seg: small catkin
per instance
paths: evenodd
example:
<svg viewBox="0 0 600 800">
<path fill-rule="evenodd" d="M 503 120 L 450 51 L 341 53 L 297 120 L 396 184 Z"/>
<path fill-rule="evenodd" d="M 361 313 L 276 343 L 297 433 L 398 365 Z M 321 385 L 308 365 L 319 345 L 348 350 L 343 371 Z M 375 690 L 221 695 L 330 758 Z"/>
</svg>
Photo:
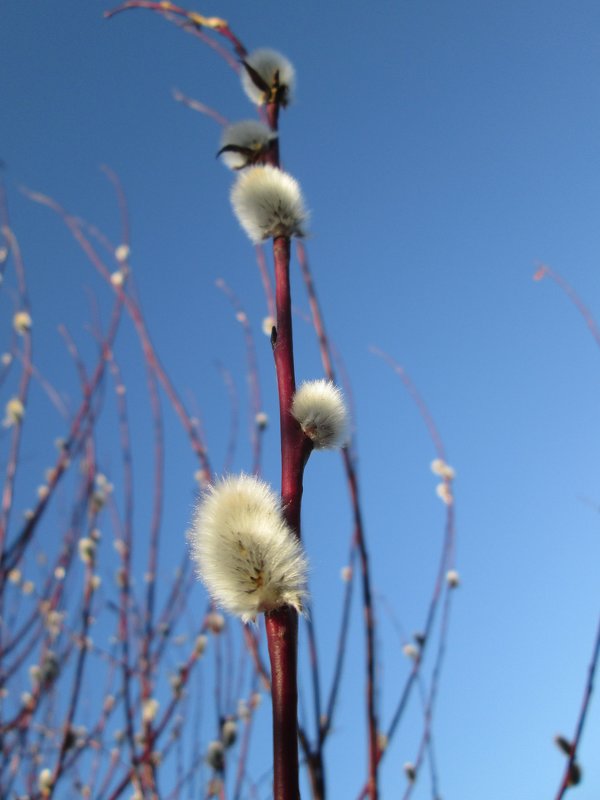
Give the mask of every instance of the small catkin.
<svg viewBox="0 0 600 800">
<path fill-rule="evenodd" d="M 452 589 L 459 587 L 461 581 L 460 576 L 457 570 L 452 569 L 447 571 L 446 576 L 446 581 L 448 586 Z"/>
<path fill-rule="evenodd" d="M 277 51 L 265 47 L 254 51 L 246 57 L 241 74 L 242 87 L 250 100 L 257 105 L 263 105 L 268 102 L 277 76 L 279 89 L 278 96 L 279 103 L 285 107 L 292 101 L 295 87 L 295 71 L 293 66 L 287 58 Z M 257 75 L 261 85 L 257 85 L 253 72 Z"/>
<path fill-rule="evenodd" d="M 305 227 L 308 217 L 298 182 L 290 175 L 271 165 L 263 165 L 249 168 L 240 174 L 231 192 L 231 202 L 238 221 L 253 243 L 257 244 L 271 237 L 284 236 L 288 237 L 305 235 Z"/>
<path fill-rule="evenodd" d="M 219 155 L 226 166 L 233 170 L 239 170 L 257 161 L 267 150 L 273 140 L 277 138 L 277 133 L 272 131 L 264 123 L 254 120 L 244 120 L 226 127 L 221 137 Z"/>
<path fill-rule="evenodd" d="M 329 449 L 341 447 L 348 441 L 348 415 L 342 393 L 331 381 L 321 380 L 315 380 L 303 383 L 294 395 L 291 412 L 302 428 L 304 432 L 312 441 L 315 449 Z"/>
<path fill-rule="evenodd" d="M 16 312 L 13 318 L 13 325 L 14 329 L 19 335 L 23 335 L 31 330 L 32 326 L 32 319 L 29 313 L 24 310 Z"/>
<path fill-rule="evenodd" d="M 17 426 L 21 424 L 25 415 L 25 408 L 19 397 L 12 397 L 7 403 L 5 407 L 5 417 L 3 423 L 4 427 L 8 427 Z"/>
</svg>

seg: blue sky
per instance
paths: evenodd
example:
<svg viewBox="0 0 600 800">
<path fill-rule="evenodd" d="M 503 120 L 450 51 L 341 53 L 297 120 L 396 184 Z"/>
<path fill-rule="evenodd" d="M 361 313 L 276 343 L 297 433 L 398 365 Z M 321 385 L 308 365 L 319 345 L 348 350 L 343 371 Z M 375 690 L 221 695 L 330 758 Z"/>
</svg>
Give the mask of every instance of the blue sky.
<svg viewBox="0 0 600 800">
<path fill-rule="evenodd" d="M 574 728 L 597 620 L 600 555 L 598 434 L 599 354 L 584 324 L 555 285 L 531 280 L 540 261 L 561 272 L 600 318 L 600 153 L 600 9 L 595 2 L 380 2 L 371 8 L 361 3 L 236 3 L 224 1 L 196 10 L 225 17 L 248 47 L 271 46 L 287 54 L 298 70 L 297 101 L 283 114 L 281 136 L 283 164 L 301 183 L 312 215 L 308 250 L 330 334 L 341 353 L 352 385 L 362 493 L 381 621 L 382 716 L 389 720 L 399 684 L 408 668 L 383 607 L 389 602 L 408 633 L 422 626 L 442 536 L 443 511 L 428 464 L 435 455 L 417 414 L 396 376 L 368 350 L 376 344 L 404 365 L 427 400 L 457 472 L 458 567 L 465 583 L 456 597 L 434 733 L 444 800 L 552 797 L 563 765 L 551 737 Z M 206 47 L 150 13 L 138 12 L 103 21 L 104 3 L 63 0 L 53 5 L 5 0 L 0 31 L 0 144 L 12 217 L 28 266 L 38 364 L 56 385 L 76 396 L 73 371 L 55 328 L 64 321 L 91 358 L 89 292 L 95 292 L 105 313 L 109 297 L 57 219 L 19 194 L 21 183 L 44 192 L 119 239 L 118 214 L 110 186 L 97 167 L 107 163 L 119 174 L 128 195 L 132 222 L 132 265 L 154 342 L 186 402 L 198 404 L 216 468 L 223 460 L 228 434 L 227 400 L 215 360 L 232 370 L 243 406 L 247 400 L 242 333 L 214 280 L 222 276 L 241 298 L 256 335 L 265 410 L 273 417 L 275 404 L 270 346 L 259 330 L 265 309 L 253 253 L 229 209 L 230 175 L 217 160 L 219 126 L 171 99 L 174 86 L 234 120 L 254 116 L 234 74 Z M 339 459 L 326 455 L 309 463 L 305 492 L 305 537 L 312 563 L 316 623 L 326 669 L 332 657 L 329 629 L 339 612 L 338 574 L 347 554 L 349 516 Z M 364 777 L 360 611 L 357 607 L 340 715 L 328 748 L 332 797 L 354 797 Z M 171 414 L 167 458 L 164 553 L 180 553 L 193 495 L 193 458 Z M 146 390 L 135 336 L 126 328 L 118 351 L 132 401 L 141 409 L 135 430 L 142 498 L 148 431 Z M 36 486 L 61 425 L 38 390 L 34 395 L 26 454 L 33 466 L 22 482 Z M 384 798 L 401 796 L 403 762 L 412 758 L 421 728 L 416 702 L 383 767 Z M 581 751 L 585 780 L 572 796 L 594 800 L 600 788 L 600 709 L 595 701 Z M 298 378 L 320 376 L 318 353 L 310 327 L 297 317 Z M 265 438 L 265 475 L 277 484 L 277 435 L 273 427 Z M 108 428 L 98 447 L 107 472 L 117 471 L 114 435 Z M 2 299 L 3 339 L 8 341 L 13 304 L 9 288 Z M 235 469 L 249 468 L 244 415 Z M 302 313 L 308 306 L 296 271 L 295 303 Z M 426 778 L 413 793 L 417 800 L 431 796 Z M 140 530 L 149 511 L 140 500 Z"/>
</svg>

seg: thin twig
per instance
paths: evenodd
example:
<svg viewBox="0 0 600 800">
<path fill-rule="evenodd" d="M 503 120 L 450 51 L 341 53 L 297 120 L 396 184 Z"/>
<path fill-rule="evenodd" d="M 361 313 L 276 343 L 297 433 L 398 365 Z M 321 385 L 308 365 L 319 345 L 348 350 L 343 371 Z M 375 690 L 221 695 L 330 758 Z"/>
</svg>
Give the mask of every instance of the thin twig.
<svg viewBox="0 0 600 800">
<path fill-rule="evenodd" d="M 366 648 L 366 694 L 368 757 L 368 791 L 371 800 L 378 800 L 378 776 L 377 772 L 380 755 L 376 701 L 375 620 L 372 601 L 371 578 L 368 552 L 359 495 L 358 481 L 350 446 L 342 449 L 342 456 L 353 516 L 353 544 L 358 550 L 361 569 L 361 579 Z M 335 381 L 335 377 L 328 339 L 305 249 L 301 241 L 297 246 L 298 257 L 310 305 L 313 322 L 317 334 L 324 371 L 330 381 Z M 337 696 L 337 685 L 334 681 L 330 696 L 326 733 L 330 730 L 335 700 Z M 338 653 L 344 652 L 348 627 L 343 614 L 340 643 Z M 335 680 L 340 681 L 342 661 L 340 656 L 336 667 Z M 320 755 L 324 737 L 322 733 L 317 747 Z M 349 605 L 349 589 L 347 589 L 345 603 Z"/>
</svg>

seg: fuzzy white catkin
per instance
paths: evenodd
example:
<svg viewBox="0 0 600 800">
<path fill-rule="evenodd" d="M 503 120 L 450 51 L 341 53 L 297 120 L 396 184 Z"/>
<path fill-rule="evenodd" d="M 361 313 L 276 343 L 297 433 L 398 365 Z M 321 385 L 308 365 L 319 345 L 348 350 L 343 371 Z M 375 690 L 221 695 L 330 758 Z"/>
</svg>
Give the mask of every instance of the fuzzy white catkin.
<svg viewBox="0 0 600 800">
<path fill-rule="evenodd" d="M 290 175 L 270 165 L 251 167 L 240 174 L 231 192 L 231 201 L 235 215 L 253 243 L 257 244 L 270 237 L 285 236 L 304 236 L 308 216 L 298 182 Z"/>
<path fill-rule="evenodd" d="M 277 138 L 277 134 L 263 123 L 255 120 L 244 120 L 226 127 L 221 137 L 220 143 L 221 149 L 232 146 L 244 149 L 251 152 L 246 153 L 233 151 L 220 152 L 220 156 L 224 164 L 232 170 L 238 170 L 244 168 L 254 159 L 266 150 L 270 143 Z"/>
<path fill-rule="evenodd" d="M 277 51 L 265 47 L 254 51 L 244 60 L 255 70 L 269 87 L 273 86 L 276 72 L 278 72 L 279 85 L 281 92 L 280 102 L 284 107 L 292 101 L 295 87 L 295 71 L 293 66 L 287 58 Z M 266 93 L 253 82 L 252 78 L 246 69 L 242 67 L 241 74 L 242 86 L 249 99 L 257 105 L 263 105 L 268 99 Z"/>
<path fill-rule="evenodd" d="M 446 580 L 448 585 L 451 589 L 459 587 L 461 582 L 459 572 L 451 568 L 446 574 Z"/>
<path fill-rule="evenodd" d="M 12 397 L 7 403 L 5 409 L 5 418 L 3 423 L 4 427 L 18 426 L 22 422 L 25 414 L 25 408 L 19 397 Z"/>
<path fill-rule="evenodd" d="M 294 395 L 291 412 L 302 428 L 304 432 L 312 441 L 315 449 L 328 449 L 342 447 L 348 440 L 348 415 L 341 390 L 330 381 L 321 379 L 303 383 Z"/>
<path fill-rule="evenodd" d="M 192 557 L 196 563 L 199 576 L 206 586 L 215 603 L 246 622 L 254 620 L 258 612 L 270 611 L 288 604 L 301 613 L 306 595 L 307 562 L 301 545 L 283 518 L 279 498 L 267 484 L 254 476 L 242 474 L 226 478 L 208 489 L 196 508 L 191 528 L 188 534 Z"/>
<path fill-rule="evenodd" d="M 47 768 L 43 768 L 39 774 L 38 779 L 38 787 L 42 797 L 46 797 L 49 795 L 52 788 L 52 771 Z"/>
<path fill-rule="evenodd" d="M 22 310 L 14 314 L 13 321 L 13 326 L 15 330 L 19 335 L 23 335 L 32 329 L 32 319 L 30 315 L 27 311 Z"/>
</svg>

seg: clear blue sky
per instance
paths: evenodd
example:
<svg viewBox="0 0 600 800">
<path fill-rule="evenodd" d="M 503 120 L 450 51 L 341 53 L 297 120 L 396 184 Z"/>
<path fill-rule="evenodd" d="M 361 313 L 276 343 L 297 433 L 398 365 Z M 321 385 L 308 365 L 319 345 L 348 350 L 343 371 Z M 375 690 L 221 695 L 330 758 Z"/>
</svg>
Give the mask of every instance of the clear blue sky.
<svg viewBox="0 0 600 800">
<path fill-rule="evenodd" d="M 431 406 L 457 473 L 458 568 L 465 582 L 457 596 L 434 731 L 443 800 L 529 800 L 553 797 L 564 764 L 551 739 L 558 731 L 571 735 L 578 711 L 599 608 L 600 507 L 600 355 L 580 318 L 553 283 L 531 281 L 540 260 L 561 271 L 600 318 L 600 7 L 595 1 L 450 2 L 242 3 L 221 0 L 195 10 L 224 17 L 248 47 L 273 46 L 294 61 L 298 75 L 297 101 L 283 114 L 281 139 L 284 164 L 301 182 L 312 216 L 309 252 L 329 331 L 343 357 L 353 388 L 362 492 L 381 621 L 382 716 L 387 721 L 407 666 L 386 616 L 384 597 L 409 632 L 422 626 L 442 534 L 443 512 L 428 465 L 434 455 L 425 431 L 396 376 L 368 350 L 375 343 L 405 366 Z M 132 218 L 132 262 L 154 343 L 185 399 L 198 404 L 215 464 L 222 462 L 227 442 L 226 394 L 214 365 L 218 359 L 234 373 L 242 404 L 246 398 L 242 333 L 214 280 L 222 276 L 242 299 L 256 334 L 265 409 L 274 416 L 275 404 L 270 346 L 259 330 L 265 307 L 251 248 L 229 210 L 230 175 L 216 159 L 219 126 L 172 100 L 174 86 L 235 120 L 254 115 L 233 74 L 208 48 L 148 12 L 132 12 L 106 22 L 103 2 L 4 0 L 0 17 L 0 145 L 14 226 L 27 260 L 36 339 L 36 362 L 55 384 L 76 391 L 71 367 L 55 328 L 64 321 L 91 356 L 94 347 L 84 329 L 91 315 L 88 292 L 101 286 L 58 220 L 17 193 L 20 183 L 47 193 L 118 238 L 118 218 L 112 191 L 97 167 L 105 162 L 118 172 L 127 192 Z M 338 616 L 340 592 L 331 593 L 348 552 L 349 518 L 339 460 L 329 454 L 310 462 L 305 487 L 305 537 L 313 565 L 314 613 L 326 667 L 332 656 L 328 627 Z M 342 705 L 328 749 L 331 798 L 354 797 L 364 777 L 360 610 L 358 605 Z M 192 499 L 194 462 L 174 419 L 169 418 L 164 552 L 180 553 Z M 416 703 L 383 768 L 384 799 L 401 797 L 403 761 L 412 759 L 421 728 Z M 596 800 L 600 791 L 600 703 L 595 699 L 581 753 L 585 780 L 572 797 Z M 119 355 L 133 402 L 145 408 L 145 385 L 135 338 L 126 331 Z M 26 451 L 40 475 L 61 422 L 41 414 Z M 310 328 L 297 318 L 298 375 L 302 379 L 320 376 L 318 353 Z M 265 474 L 277 484 L 277 435 L 273 427 L 266 438 Z M 118 458 L 110 435 L 98 445 L 108 473 Z M 2 337 L 8 342 L 12 306 L 10 292 L 2 297 Z M 249 468 L 244 416 L 235 469 Z M 136 443 L 142 463 L 147 429 L 140 420 Z M 295 304 L 304 313 L 308 306 L 298 279 Z M 426 776 L 412 796 L 431 797 Z M 200 586 L 194 601 L 205 607 Z"/>
</svg>

